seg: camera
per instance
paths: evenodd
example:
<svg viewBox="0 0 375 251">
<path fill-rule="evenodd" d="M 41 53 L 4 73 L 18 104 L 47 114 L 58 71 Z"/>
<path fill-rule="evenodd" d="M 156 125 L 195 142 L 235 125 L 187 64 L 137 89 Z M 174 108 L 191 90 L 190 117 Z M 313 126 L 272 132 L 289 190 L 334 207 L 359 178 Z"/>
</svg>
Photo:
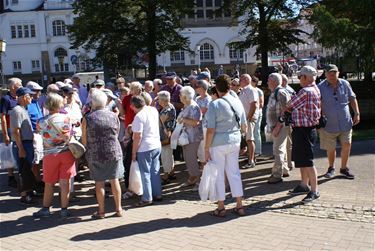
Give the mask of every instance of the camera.
<svg viewBox="0 0 375 251">
<path fill-rule="evenodd" d="M 290 112 L 284 112 L 283 116 L 280 116 L 279 119 L 278 119 L 280 123 L 284 123 L 286 127 L 287 126 L 290 126 L 292 123 L 293 122 L 292 117 Z"/>
</svg>

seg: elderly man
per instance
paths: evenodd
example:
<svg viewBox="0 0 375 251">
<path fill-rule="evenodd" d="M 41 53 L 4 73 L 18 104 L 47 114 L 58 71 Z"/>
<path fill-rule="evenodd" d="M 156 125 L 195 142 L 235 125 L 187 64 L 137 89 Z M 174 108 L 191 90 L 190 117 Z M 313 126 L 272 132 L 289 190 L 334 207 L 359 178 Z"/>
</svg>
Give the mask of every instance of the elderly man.
<svg viewBox="0 0 375 251">
<path fill-rule="evenodd" d="M 1 99 L 0 104 L 1 126 L 2 131 L 3 141 L 6 145 L 10 144 L 11 140 L 10 126 L 9 115 L 12 109 L 17 105 L 17 101 L 16 92 L 18 88 L 22 87 L 22 83 L 21 79 L 17 78 L 10 78 L 8 81 L 9 91 L 7 94 L 2 96 Z M 8 186 L 13 187 L 17 187 L 17 183 L 13 173 L 14 169 L 9 167 L 8 172 Z"/>
<path fill-rule="evenodd" d="M 293 129 L 292 136 L 293 143 L 292 152 L 292 158 L 295 163 L 295 168 L 300 168 L 301 176 L 301 183 L 291 191 L 288 192 L 294 195 L 307 193 L 307 195 L 302 201 L 303 203 L 307 203 L 319 198 L 320 196 L 318 191 L 317 172 L 314 163 L 314 156 L 313 147 L 317 137 L 317 133 L 315 127 L 318 125 L 321 114 L 321 97 L 320 92 L 315 83 L 315 79 L 317 75 L 317 71 L 312 66 L 304 66 L 298 74 L 300 80 L 300 84 L 302 88 L 297 94 L 293 96 L 287 106 L 286 111 L 291 112 L 292 124 Z M 311 186 L 311 191 L 308 185 L 309 183 Z M 288 115 L 284 112 L 284 116 Z"/>
<path fill-rule="evenodd" d="M 148 93 L 151 97 L 153 100 L 156 96 L 153 91 L 154 87 L 153 81 L 152 80 L 148 80 L 146 81 L 145 81 L 144 85 L 144 89 L 146 93 Z"/>
<path fill-rule="evenodd" d="M 282 78 L 282 87 L 286 89 L 289 93 L 291 95 L 295 95 L 296 93 L 294 89 L 288 84 L 289 79 L 288 79 L 287 75 L 283 74 L 281 74 Z"/>
<path fill-rule="evenodd" d="M 72 77 L 72 84 L 73 88 L 76 88 L 78 92 L 79 97 L 82 104 L 83 105 L 85 105 L 87 101 L 88 93 L 87 87 L 83 86 L 80 82 L 80 78 L 78 74 L 74 74 Z"/>
<path fill-rule="evenodd" d="M 35 183 L 35 178 L 31 170 L 34 157 L 33 138 L 33 133 L 32 126 L 29 115 L 27 110 L 27 106 L 31 103 L 32 98 L 33 97 L 29 96 L 35 94 L 30 89 L 23 87 L 16 90 L 18 105 L 14 107 L 10 114 L 10 125 L 12 133 L 12 137 L 16 143 L 16 147 L 14 150 L 14 154 L 17 158 L 17 163 L 19 171 L 21 175 L 22 180 L 21 185 L 21 202 L 27 204 L 31 204 L 33 201 L 32 197 L 33 195 L 33 190 Z"/>
<path fill-rule="evenodd" d="M 335 173 L 336 143 L 337 139 L 339 139 L 341 146 L 341 164 L 340 173 L 349 179 L 354 179 L 354 175 L 350 171 L 347 165 L 348 159 L 350 154 L 352 137 L 352 126 L 358 124 L 360 121 L 360 116 L 358 104 L 355 93 L 353 91 L 348 81 L 338 78 L 339 72 L 336 65 L 328 65 L 326 72 L 326 79 L 319 84 L 319 88 L 322 96 L 322 112 L 327 118 L 327 123 L 325 127 L 319 130 L 320 138 L 321 148 L 327 151 L 329 165 L 327 173 L 325 175 L 326 178 L 332 178 Z M 354 112 L 353 118 L 351 118 L 349 103 Z"/>
<path fill-rule="evenodd" d="M 176 82 L 176 80 L 177 76 L 175 72 L 168 72 L 165 76 L 165 77 L 167 84 L 160 90 L 167 91 L 171 94 L 171 102 L 176 109 L 177 114 L 179 114 L 179 113 L 183 107 L 183 105 L 180 99 L 180 91 L 182 87 L 181 85 Z"/>
<path fill-rule="evenodd" d="M 272 173 L 268 180 L 268 184 L 275 184 L 283 181 L 282 176 L 289 176 L 289 171 L 287 165 L 285 161 L 286 149 L 287 138 L 290 127 L 289 124 L 283 124 L 279 122 L 279 118 L 286 107 L 287 104 L 290 99 L 290 94 L 281 86 L 282 80 L 282 76 L 278 73 L 271 73 L 268 78 L 268 86 L 271 91 L 271 95 L 269 97 L 267 108 L 267 124 L 272 131 L 273 145 L 273 154 L 275 159 L 274 164 L 272 169 Z"/>
<path fill-rule="evenodd" d="M 240 78 L 240 85 L 242 89 L 239 95 L 239 99 L 240 99 L 244 108 L 246 117 L 247 118 L 248 128 L 246 136 L 246 140 L 248 148 L 248 163 L 241 167 L 244 169 L 251 168 L 255 168 L 255 153 L 254 132 L 256 123 L 258 116 L 258 105 L 259 99 L 258 92 L 251 84 L 251 78 L 249 74 L 243 74 Z"/>
</svg>

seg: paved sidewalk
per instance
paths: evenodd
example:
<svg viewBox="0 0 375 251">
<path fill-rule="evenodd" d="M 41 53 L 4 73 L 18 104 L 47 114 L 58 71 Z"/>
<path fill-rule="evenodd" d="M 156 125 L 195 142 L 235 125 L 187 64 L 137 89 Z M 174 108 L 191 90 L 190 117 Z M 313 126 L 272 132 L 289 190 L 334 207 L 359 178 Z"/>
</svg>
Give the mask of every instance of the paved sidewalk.
<svg viewBox="0 0 375 251">
<path fill-rule="evenodd" d="M 270 185 L 266 183 L 271 170 L 272 160 L 264 158 L 255 169 L 241 171 L 245 190 L 245 201 L 247 216 L 238 218 L 228 210 L 226 219 L 213 218 L 208 213 L 215 208 L 215 203 L 201 202 L 197 193 L 179 186 L 187 176 L 182 165 L 178 167 L 177 182 L 165 186 L 163 202 L 150 207 L 136 208 L 132 206 L 137 200 L 123 201 L 123 205 L 126 210 L 124 218 L 108 218 L 93 222 L 89 217 L 96 209 L 91 180 L 79 183 L 77 191 L 80 201 L 71 205 L 73 217 L 63 221 L 59 217 L 59 208 L 53 208 L 53 217 L 46 219 L 34 219 L 30 215 L 37 210 L 41 202 L 31 207 L 27 208 L 19 204 L 16 191 L 7 189 L 6 184 L 6 173 L 0 173 L 0 250 L 143 250 L 147 249 L 158 250 L 199 250 L 216 249 L 257 250 L 261 249 L 274 250 L 374 250 L 375 220 L 374 183 L 375 177 L 375 141 L 362 141 L 353 143 L 353 153 L 349 164 L 356 177 L 355 181 L 343 179 L 339 175 L 330 180 L 319 177 L 321 198 L 310 205 L 301 205 L 302 196 L 289 197 L 286 192 L 297 184 L 299 176 L 298 170 L 293 170 L 290 177 L 280 184 Z M 327 163 L 323 152 L 317 151 L 317 164 L 319 176 L 326 171 Z M 229 210 L 234 206 L 233 200 L 228 196 L 226 203 Z M 107 198 L 108 213 L 114 208 L 111 198 Z M 270 155 L 270 145 L 265 145 L 265 153 Z M 56 197 L 54 205 L 59 205 Z"/>
</svg>

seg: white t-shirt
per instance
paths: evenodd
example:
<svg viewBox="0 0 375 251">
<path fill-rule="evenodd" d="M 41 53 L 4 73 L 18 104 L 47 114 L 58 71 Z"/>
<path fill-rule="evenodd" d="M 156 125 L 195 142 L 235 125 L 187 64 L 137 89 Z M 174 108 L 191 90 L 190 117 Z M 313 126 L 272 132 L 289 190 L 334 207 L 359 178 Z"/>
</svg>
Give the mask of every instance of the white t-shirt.
<svg viewBox="0 0 375 251">
<path fill-rule="evenodd" d="M 245 112 L 246 117 L 247 117 L 250 109 L 250 103 L 254 102 L 259 102 L 259 97 L 258 92 L 255 88 L 250 85 L 249 85 L 243 88 L 242 89 L 239 95 L 239 99 L 240 99 L 243 105 Z M 253 119 L 254 118 L 258 118 L 259 109 L 258 107 L 254 113 Z"/>
<path fill-rule="evenodd" d="M 133 121 L 132 126 L 132 131 L 134 132 L 141 133 L 141 142 L 139 147 L 138 152 L 144 152 L 156 149 L 161 147 L 160 137 L 159 130 L 159 116 L 158 112 L 155 107 L 148 106 L 144 106 L 142 110 L 137 113 Z"/>
</svg>

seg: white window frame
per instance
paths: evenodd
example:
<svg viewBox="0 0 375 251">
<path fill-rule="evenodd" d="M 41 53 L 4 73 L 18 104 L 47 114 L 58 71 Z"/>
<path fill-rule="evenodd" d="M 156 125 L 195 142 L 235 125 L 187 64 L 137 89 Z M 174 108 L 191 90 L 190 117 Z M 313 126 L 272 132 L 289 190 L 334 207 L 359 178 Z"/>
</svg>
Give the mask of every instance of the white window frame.
<svg viewBox="0 0 375 251">
<path fill-rule="evenodd" d="M 38 59 L 34 59 L 36 60 L 31 60 L 32 71 L 35 72 L 40 71 L 40 60 Z"/>
<path fill-rule="evenodd" d="M 171 51 L 170 54 L 170 61 L 173 63 L 184 63 L 185 61 L 185 51 L 183 50 L 178 50 L 176 51 Z"/>
<path fill-rule="evenodd" d="M 12 62 L 13 66 L 13 72 L 22 72 L 22 65 L 21 61 L 14 61 Z"/>
<path fill-rule="evenodd" d="M 211 44 L 207 42 L 200 46 L 200 62 L 214 62 L 215 57 L 214 52 L 214 46 Z"/>
<path fill-rule="evenodd" d="M 32 38 L 35 38 L 36 36 L 35 24 L 33 22 L 21 21 L 21 22 L 10 23 L 10 34 L 12 39 Z"/>
<path fill-rule="evenodd" d="M 238 49 L 234 48 L 234 46 L 232 45 L 230 46 L 229 47 L 229 53 L 230 61 L 237 61 L 238 58 L 238 61 L 244 60 L 243 59 L 244 50 L 242 49 Z M 237 52 L 238 50 L 238 54 L 239 54 L 237 59 Z"/>
<path fill-rule="evenodd" d="M 66 25 L 64 20 L 58 19 L 59 20 L 54 20 L 52 23 L 52 27 L 53 35 L 54 37 L 61 36 L 65 36 L 66 34 Z"/>
</svg>

